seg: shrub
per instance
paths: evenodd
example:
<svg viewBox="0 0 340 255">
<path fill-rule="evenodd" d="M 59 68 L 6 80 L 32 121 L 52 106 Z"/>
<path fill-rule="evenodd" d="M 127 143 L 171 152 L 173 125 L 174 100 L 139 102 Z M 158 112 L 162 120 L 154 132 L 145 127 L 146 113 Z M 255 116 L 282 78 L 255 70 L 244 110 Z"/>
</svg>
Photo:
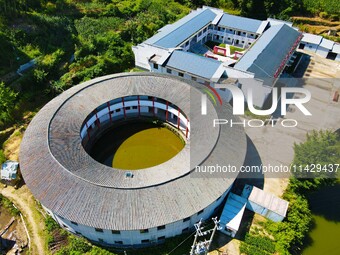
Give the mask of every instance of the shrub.
<svg viewBox="0 0 340 255">
<path fill-rule="evenodd" d="M 0 165 L 6 161 L 6 158 L 4 154 L 3 150 L 0 150 Z"/>
<path fill-rule="evenodd" d="M 245 238 L 245 242 L 250 245 L 254 246 L 262 250 L 266 251 L 270 253 L 274 253 L 275 251 L 275 245 L 274 241 L 264 236 L 254 236 L 247 233 Z"/>
<path fill-rule="evenodd" d="M 327 19 L 329 16 L 327 12 L 320 12 L 319 15 L 320 18 Z"/>
<path fill-rule="evenodd" d="M 52 217 L 48 216 L 47 217 L 45 220 L 45 224 L 46 228 L 49 232 L 51 232 L 56 229 L 59 229 L 60 227 L 59 225 Z"/>
<path fill-rule="evenodd" d="M 10 213 L 11 215 L 16 216 L 20 214 L 20 211 L 15 207 L 14 206 L 12 202 L 8 199 L 0 194 L 0 206 L 2 206 L 7 209 Z"/>
</svg>

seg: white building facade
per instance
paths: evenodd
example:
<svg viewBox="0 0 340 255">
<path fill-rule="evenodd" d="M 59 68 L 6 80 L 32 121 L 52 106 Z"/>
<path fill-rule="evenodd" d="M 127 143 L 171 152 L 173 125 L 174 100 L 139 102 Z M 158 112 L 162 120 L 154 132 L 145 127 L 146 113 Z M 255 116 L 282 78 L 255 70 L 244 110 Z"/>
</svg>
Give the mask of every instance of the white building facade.
<svg viewBox="0 0 340 255">
<path fill-rule="evenodd" d="M 302 36 L 296 29 L 292 28 L 291 23 L 270 19 L 263 21 L 236 16 L 225 13 L 221 10 L 205 6 L 192 12 L 180 20 L 159 30 L 157 34 L 138 45 L 132 47 L 135 55 L 135 66 L 153 72 L 170 74 L 199 82 L 208 86 L 216 87 L 216 84 L 232 83 L 242 89 L 245 95 L 250 88 L 257 94 L 253 101 L 255 106 L 262 108 L 276 83 L 268 84 L 262 81 L 269 78 L 275 80 L 279 78 L 285 67 L 289 63 Z M 211 50 L 204 44 L 209 41 L 219 44 L 227 44 L 226 50 L 228 54 L 222 57 Z M 228 101 L 233 98 L 229 90 L 217 89 L 221 96 Z M 241 48 L 242 51 L 231 54 L 231 50 L 228 46 Z M 241 84 L 239 78 L 254 80 Z M 262 59 L 255 64 L 256 59 Z M 268 68 L 268 63 L 272 64 Z"/>
</svg>

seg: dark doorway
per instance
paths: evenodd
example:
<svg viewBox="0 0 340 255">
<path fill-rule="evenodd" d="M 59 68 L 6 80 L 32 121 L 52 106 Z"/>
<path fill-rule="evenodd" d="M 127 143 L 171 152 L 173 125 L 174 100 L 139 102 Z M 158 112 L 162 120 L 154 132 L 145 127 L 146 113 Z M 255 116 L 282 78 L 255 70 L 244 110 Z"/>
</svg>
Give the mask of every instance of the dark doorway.
<svg viewBox="0 0 340 255">
<path fill-rule="evenodd" d="M 299 49 L 304 49 L 305 45 L 304 43 L 300 43 L 299 45 Z"/>
<path fill-rule="evenodd" d="M 335 60 L 337 56 L 337 53 L 331 52 L 328 53 L 326 58 L 328 59 Z"/>
</svg>

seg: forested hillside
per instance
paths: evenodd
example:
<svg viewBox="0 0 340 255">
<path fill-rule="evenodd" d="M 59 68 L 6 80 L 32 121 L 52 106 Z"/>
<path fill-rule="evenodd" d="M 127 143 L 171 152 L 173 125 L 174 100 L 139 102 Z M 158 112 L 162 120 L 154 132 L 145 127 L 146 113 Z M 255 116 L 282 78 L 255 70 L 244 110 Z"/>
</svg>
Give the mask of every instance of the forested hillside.
<svg viewBox="0 0 340 255">
<path fill-rule="evenodd" d="M 136 0 L 50 0 L 0 0 L 0 80 L 10 89 L 0 86 L 0 129 L 22 119 L 29 112 L 40 106 L 49 99 L 64 90 L 83 81 L 102 75 L 130 70 L 134 67 L 134 60 L 131 46 L 141 42 L 155 33 L 158 29 L 166 24 L 171 23 L 186 15 L 190 10 L 203 5 L 208 5 L 222 8 L 227 12 L 255 18 L 264 19 L 269 16 L 288 20 L 293 15 L 313 16 L 321 14 L 335 21 L 339 18 L 340 2 L 332 0 L 180 0 Z M 33 59 L 37 62 L 35 66 L 19 75 L 15 71 L 23 64 Z"/>
</svg>

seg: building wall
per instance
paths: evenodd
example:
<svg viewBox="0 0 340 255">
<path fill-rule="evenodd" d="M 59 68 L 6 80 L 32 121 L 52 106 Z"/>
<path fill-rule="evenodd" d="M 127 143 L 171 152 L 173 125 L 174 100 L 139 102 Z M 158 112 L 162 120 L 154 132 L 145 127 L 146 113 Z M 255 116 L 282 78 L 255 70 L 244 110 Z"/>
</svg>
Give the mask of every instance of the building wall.
<svg viewBox="0 0 340 255">
<path fill-rule="evenodd" d="M 156 97 L 153 101 L 145 96 L 142 96 L 139 101 L 135 98 L 138 97 L 134 95 L 135 99 L 131 99 L 126 100 L 126 96 L 125 99 L 124 104 L 120 101 L 115 102 L 114 100 L 109 103 L 110 107 L 106 104 L 98 107 L 95 112 L 92 112 L 91 116 L 87 118 L 85 123 L 81 129 L 81 136 L 83 140 L 83 144 L 86 144 L 88 139 L 93 136 L 102 125 L 105 125 L 111 121 L 113 122 L 120 119 L 132 117 L 137 117 L 139 113 L 142 117 L 143 116 L 149 117 L 154 115 L 164 120 L 166 119 L 167 123 L 171 124 L 182 132 L 184 136 L 189 137 L 190 133 L 189 121 L 186 116 L 179 112 L 177 107 L 173 105 L 168 107 L 165 102 L 158 102 Z M 168 113 L 168 117 L 166 118 L 166 110 Z M 140 108 L 138 111 L 138 105 Z M 180 119 L 178 124 L 178 118 Z"/>
<path fill-rule="evenodd" d="M 269 87 L 264 85 L 262 80 L 255 79 L 251 78 L 252 79 L 240 79 L 241 87 L 242 90 L 244 94 L 247 98 L 248 92 L 250 89 L 252 92 L 253 105 L 262 108 L 266 100 L 271 93 L 272 91 L 272 87 Z"/>
<path fill-rule="evenodd" d="M 326 58 L 329 51 L 329 50 L 321 46 L 319 46 L 316 51 L 316 53 L 325 58 Z"/>
<path fill-rule="evenodd" d="M 252 211 L 265 217 L 275 222 L 279 222 L 283 220 L 284 218 L 283 216 L 276 213 L 270 210 L 269 209 L 257 204 L 258 203 L 251 202 L 253 201 L 248 200 L 246 207 L 247 209 Z"/>
<path fill-rule="evenodd" d="M 337 54 L 335 61 L 336 59 L 336 61 L 340 61 L 340 54 Z"/>
<path fill-rule="evenodd" d="M 308 51 L 315 52 L 317 51 L 318 45 L 316 44 L 309 43 L 305 42 L 301 42 L 300 44 L 304 44 L 305 45 L 304 50 Z"/>
<path fill-rule="evenodd" d="M 255 42 L 257 34 L 245 31 L 236 30 L 231 28 L 227 28 L 218 26 L 214 26 L 214 28 L 210 29 L 209 28 L 209 33 L 211 36 L 212 40 L 221 42 L 222 43 L 230 44 L 240 46 L 246 48 L 250 46 L 251 44 Z M 240 40 L 239 41 L 237 45 L 236 40 Z M 219 36 L 218 40 L 217 36 Z"/>
<path fill-rule="evenodd" d="M 161 56 L 167 53 L 168 51 L 165 49 L 160 48 L 148 45 L 143 43 L 144 44 L 140 44 L 137 46 L 133 46 L 132 49 L 133 53 L 134 51 L 135 59 L 135 65 L 142 68 L 150 71 L 150 67 L 149 60 L 151 56 L 155 54 Z"/>
<path fill-rule="evenodd" d="M 161 73 L 162 73 L 179 77 L 184 78 L 190 80 L 196 81 L 202 84 L 207 85 L 213 85 L 214 83 L 207 79 L 204 79 L 201 77 L 196 76 L 196 75 L 183 72 L 180 71 L 169 67 L 158 66 L 158 69 L 156 69 L 152 68 L 152 72 Z M 181 73 L 182 75 L 182 76 L 180 75 Z"/>
<path fill-rule="evenodd" d="M 120 233 L 112 232 L 112 230 L 106 229 L 102 229 L 102 232 L 95 231 L 95 228 L 89 226 L 78 224 L 56 214 L 47 208 L 43 206 L 45 210 L 60 226 L 74 234 L 81 236 L 105 246 L 105 245 L 118 246 L 147 246 L 155 243 L 164 241 L 163 237 L 167 238 L 193 231 L 194 224 L 198 222 L 201 218 L 204 220 L 216 215 L 215 213 L 217 208 L 222 204 L 231 187 L 231 185 L 223 195 L 214 202 L 203 210 L 192 215 L 185 220 L 182 220 L 167 224 L 164 229 L 157 229 L 157 227 L 149 228 L 148 231 L 143 233 L 139 230 L 121 230 Z M 148 242 L 142 242 L 142 240 L 148 240 Z"/>
</svg>

